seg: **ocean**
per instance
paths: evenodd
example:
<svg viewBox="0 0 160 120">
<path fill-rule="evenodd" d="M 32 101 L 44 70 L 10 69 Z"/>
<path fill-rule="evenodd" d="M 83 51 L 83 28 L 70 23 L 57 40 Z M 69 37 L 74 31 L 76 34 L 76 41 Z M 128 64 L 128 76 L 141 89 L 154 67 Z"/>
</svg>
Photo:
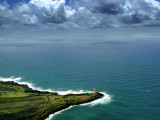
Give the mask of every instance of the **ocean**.
<svg viewBox="0 0 160 120">
<path fill-rule="evenodd" d="M 160 120 L 160 44 L 160 36 L 159 32 L 160 28 L 155 28 L 149 27 L 147 28 L 113 28 L 103 29 L 81 30 L 52 30 L 48 31 L 42 30 L 35 31 L 37 30 L 13 31 L 15 30 L 5 31 L 6 30 L 0 32 L 0 80 L 16 80 L 23 83 L 30 83 L 30 85 L 36 89 L 50 90 L 58 92 L 62 94 L 69 93 L 93 92 L 94 88 L 99 92 L 105 93 L 105 98 L 90 104 L 74 106 L 69 109 L 54 114 L 47 119 L 54 120 Z"/>
</svg>

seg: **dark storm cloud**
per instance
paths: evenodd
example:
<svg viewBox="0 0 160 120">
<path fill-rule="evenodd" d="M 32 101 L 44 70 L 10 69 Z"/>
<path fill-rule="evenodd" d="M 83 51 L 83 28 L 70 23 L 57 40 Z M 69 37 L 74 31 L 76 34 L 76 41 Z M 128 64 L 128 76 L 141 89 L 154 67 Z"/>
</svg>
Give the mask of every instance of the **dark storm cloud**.
<svg viewBox="0 0 160 120">
<path fill-rule="evenodd" d="M 115 15 L 123 12 L 123 11 L 120 7 L 115 4 L 111 3 L 112 4 L 103 4 L 95 8 L 95 11 L 98 12 L 111 15 Z"/>
</svg>

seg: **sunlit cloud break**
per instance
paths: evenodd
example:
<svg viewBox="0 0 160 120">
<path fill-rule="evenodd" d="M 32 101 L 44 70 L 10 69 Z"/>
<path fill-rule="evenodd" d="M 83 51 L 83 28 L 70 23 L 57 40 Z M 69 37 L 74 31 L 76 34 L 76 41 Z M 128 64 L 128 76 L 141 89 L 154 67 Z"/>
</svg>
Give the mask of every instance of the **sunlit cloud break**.
<svg viewBox="0 0 160 120">
<path fill-rule="evenodd" d="M 7 2 L 0 2 L 0 27 L 6 28 L 15 27 L 20 27 L 35 26 L 42 27 L 63 28 L 96 28 L 119 27 L 130 27 L 153 26 L 160 26 L 160 3 L 155 0 L 67 0 L 67 4 L 65 0 L 30 0 L 28 3 L 24 2 L 20 2 L 11 8 Z"/>
</svg>

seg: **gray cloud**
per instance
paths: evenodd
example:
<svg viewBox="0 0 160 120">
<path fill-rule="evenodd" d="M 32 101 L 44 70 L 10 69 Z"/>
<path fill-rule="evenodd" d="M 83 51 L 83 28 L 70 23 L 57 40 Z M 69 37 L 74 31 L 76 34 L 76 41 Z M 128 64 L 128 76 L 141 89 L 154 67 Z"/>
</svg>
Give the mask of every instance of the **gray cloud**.
<svg viewBox="0 0 160 120">
<path fill-rule="evenodd" d="M 127 24 L 139 24 L 145 21 L 147 21 L 151 19 L 149 16 L 136 13 L 135 13 L 131 15 L 129 15 L 122 17 L 121 22 Z"/>
<path fill-rule="evenodd" d="M 113 3 L 107 4 L 100 3 L 102 4 L 96 7 L 95 8 L 95 12 L 98 12 L 106 14 L 113 15 L 119 14 L 123 12 L 122 8 L 116 4 Z"/>
<path fill-rule="evenodd" d="M 4 4 L 0 4 L 0 25 L 6 24 L 10 22 L 11 21 L 13 21 L 9 18 L 12 18 L 12 12 L 13 11 L 9 10 L 9 7 L 7 3 L 2 3 Z"/>
<path fill-rule="evenodd" d="M 91 27 L 89 28 L 98 27 L 110 27 L 133 26 L 151 26 L 160 25 L 160 4 L 158 1 L 152 0 L 96 0 L 70 0 L 69 5 L 65 5 L 65 1 L 63 0 L 58 1 L 58 0 L 52 1 L 54 0 L 32 0 L 28 3 L 20 3 L 16 5 L 13 9 L 10 9 L 8 4 L 6 3 L 0 3 L 0 25 L 1 27 L 8 26 L 17 26 L 15 27 L 22 26 L 20 27 L 27 26 L 36 26 L 58 28 L 86 28 Z"/>
<path fill-rule="evenodd" d="M 60 5 L 57 9 L 53 15 L 46 16 L 48 17 L 47 20 L 48 22 L 55 23 L 62 23 L 67 21 L 67 16 L 66 18 L 65 10 L 63 5 Z"/>
</svg>

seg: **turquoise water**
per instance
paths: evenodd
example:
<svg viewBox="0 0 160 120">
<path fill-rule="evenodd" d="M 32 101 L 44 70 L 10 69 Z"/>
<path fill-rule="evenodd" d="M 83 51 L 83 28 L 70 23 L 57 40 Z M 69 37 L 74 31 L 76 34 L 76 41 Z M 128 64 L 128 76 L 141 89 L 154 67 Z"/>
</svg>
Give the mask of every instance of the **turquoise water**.
<svg viewBox="0 0 160 120">
<path fill-rule="evenodd" d="M 101 92 L 105 92 L 110 95 L 111 100 L 105 104 L 99 104 L 92 106 L 91 105 L 85 106 L 76 106 L 57 115 L 52 118 L 54 120 L 160 120 L 160 93 L 159 95 L 160 87 L 160 37 L 158 34 L 159 28 L 136 28 L 132 29 L 109 29 L 105 30 L 101 29 L 81 31 L 52 31 L 48 32 L 40 31 L 36 33 L 27 31 L 23 32 L 17 32 L 9 35 L 8 32 L 2 31 L 0 39 L 0 77 L 9 78 L 10 76 L 21 77 L 23 81 L 31 83 L 36 87 L 40 87 L 44 89 L 50 89 L 58 91 L 65 91 L 70 90 L 77 91 L 81 90 L 88 91 L 93 91 L 93 88 Z"/>
</svg>

